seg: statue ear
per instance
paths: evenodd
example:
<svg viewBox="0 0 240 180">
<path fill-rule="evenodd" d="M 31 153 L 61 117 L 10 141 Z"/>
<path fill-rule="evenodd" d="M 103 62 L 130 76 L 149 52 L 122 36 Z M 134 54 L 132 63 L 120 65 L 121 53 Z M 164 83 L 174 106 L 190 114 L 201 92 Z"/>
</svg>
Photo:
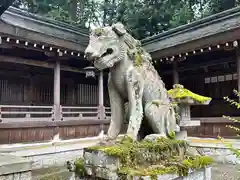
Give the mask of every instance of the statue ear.
<svg viewBox="0 0 240 180">
<path fill-rule="evenodd" d="M 112 28 L 115 33 L 120 36 L 123 36 L 126 32 L 126 30 L 123 24 L 118 22 L 118 23 L 112 25 Z"/>
</svg>

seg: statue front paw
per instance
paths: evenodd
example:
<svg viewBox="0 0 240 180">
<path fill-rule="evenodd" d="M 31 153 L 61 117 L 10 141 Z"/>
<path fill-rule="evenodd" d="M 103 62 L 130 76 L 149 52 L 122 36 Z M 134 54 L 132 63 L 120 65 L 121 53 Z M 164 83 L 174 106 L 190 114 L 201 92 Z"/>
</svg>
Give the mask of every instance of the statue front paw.
<svg viewBox="0 0 240 180">
<path fill-rule="evenodd" d="M 102 146 L 107 146 L 112 145 L 116 142 L 116 138 L 112 138 L 108 136 L 104 136 L 100 141 L 98 144 Z"/>
<path fill-rule="evenodd" d="M 163 138 L 161 137 L 165 138 L 168 136 L 164 133 L 160 133 L 162 134 L 151 134 L 147 135 L 144 139 L 151 140 L 151 141 L 155 141 L 159 138 Z"/>
</svg>

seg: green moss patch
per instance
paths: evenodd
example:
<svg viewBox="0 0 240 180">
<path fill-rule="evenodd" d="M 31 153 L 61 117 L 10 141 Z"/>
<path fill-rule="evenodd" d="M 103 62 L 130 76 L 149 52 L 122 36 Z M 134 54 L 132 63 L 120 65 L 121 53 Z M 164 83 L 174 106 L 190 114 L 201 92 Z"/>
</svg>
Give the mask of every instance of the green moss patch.
<svg viewBox="0 0 240 180">
<path fill-rule="evenodd" d="M 171 98 L 176 99 L 192 98 L 195 101 L 199 103 L 205 103 L 211 101 L 212 98 L 203 96 L 196 94 L 185 88 L 181 85 L 176 84 L 173 89 L 168 90 L 168 93 Z"/>
<path fill-rule="evenodd" d="M 170 139 L 168 138 L 157 138 L 154 142 L 150 140 L 134 141 L 130 137 L 125 137 L 113 145 L 109 146 L 96 146 L 88 148 L 88 150 L 93 151 L 101 151 L 105 153 L 110 156 L 114 156 L 119 158 L 121 163 L 121 168 L 120 166 L 117 173 L 121 176 L 149 176 L 153 177 L 152 179 L 158 175 L 171 173 L 172 174 L 176 173 L 182 176 L 187 176 L 190 169 L 200 169 L 211 164 L 213 160 L 209 157 L 205 156 L 190 156 L 187 152 L 188 145 L 186 141 Z"/>
<path fill-rule="evenodd" d="M 80 158 L 76 160 L 75 163 L 75 168 L 76 166 L 75 172 L 79 177 L 83 177 L 88 175 L 87 174 L 84 167 L 84 159 Z"/>
<path fill-rule="evenodd" d="M 143 61 L 141 56 L 140 53 L 137 52 L 135 55 L 135 63 L 137 67 L 140 67 L 142 65 Z"/>
</svg>

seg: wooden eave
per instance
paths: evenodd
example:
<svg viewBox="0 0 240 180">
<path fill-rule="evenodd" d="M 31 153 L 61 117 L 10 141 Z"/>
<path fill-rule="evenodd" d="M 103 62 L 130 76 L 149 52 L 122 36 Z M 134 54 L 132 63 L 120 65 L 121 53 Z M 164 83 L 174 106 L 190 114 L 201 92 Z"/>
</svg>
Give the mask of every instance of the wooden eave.
<svg viewBox="0 0 240 180">
<path fill-rule="evenodd" d="M 164 58 L 169 59 L 173 57 L 185 54 L 195 53 L 197 50 L 202 52 L 206 49 L 211 49 L 215 47 L 219 48 L 219 46 L 228 45 L 232 46 L 232 42 L 237 42 L 240 38 L 240 7 L 237 7 L 211 16 L 210 16 L 186 25 L 181 26 L 165 32 L 147 38 L 142 40 L 142 44 L 147 51 L 150 52 L 153 58 L 156 59 Z"/>
<path fill-rule="evenodd" d="M 13 7 L 9 7 L 9 9 L 4 12 L 1 17 L 0 22 L 0 37 L 13 39 L 17 41 L 22 41 L 38 45 L 40 47 L 45 47 L 50 48 L 54 47 L 57 50 L 62 52 L 73 53 L 77 54 L 84 52 L 85 49 L 88 43 L 89 34 L 88 29 L 78 28 L 65 23 L 60 22 L 29 13 Z"/>
</svg>

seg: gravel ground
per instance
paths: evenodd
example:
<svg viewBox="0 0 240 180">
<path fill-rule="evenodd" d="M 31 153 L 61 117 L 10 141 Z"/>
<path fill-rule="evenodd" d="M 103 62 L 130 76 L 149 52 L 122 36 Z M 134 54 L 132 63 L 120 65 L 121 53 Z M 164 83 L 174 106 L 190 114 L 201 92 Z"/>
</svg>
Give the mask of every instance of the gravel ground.
<svg viewBox="0 0 240 180">
<path fill-rule="evenodd" d="M 212 168 L 212 180 L 240 180 L 240 166 L 238 165 L 239 166 L 234 165 L 218 164 L 214 164 Z"/>
</svg>

